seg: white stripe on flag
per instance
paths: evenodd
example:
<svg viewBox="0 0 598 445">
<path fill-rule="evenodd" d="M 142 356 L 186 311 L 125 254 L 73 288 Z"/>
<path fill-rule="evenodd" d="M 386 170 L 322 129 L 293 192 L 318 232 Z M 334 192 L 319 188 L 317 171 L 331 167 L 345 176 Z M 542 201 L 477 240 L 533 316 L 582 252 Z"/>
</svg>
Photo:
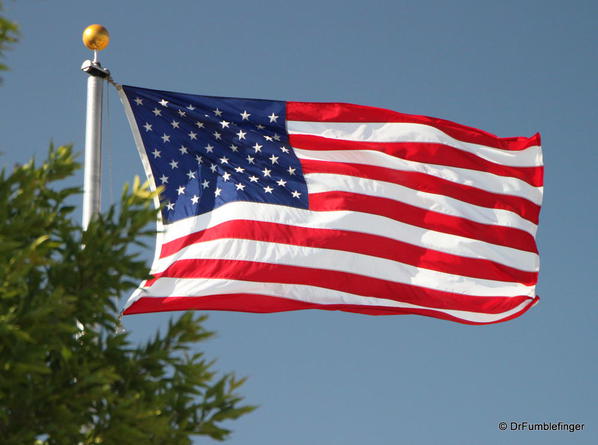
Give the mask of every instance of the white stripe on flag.
<svg viewBox="0 0 598 445">
<path fill-rule="evenodd" d="M 369 150 L 336 150 L 332 151 L 310 150 L 294 148 L 295 152 L 300 159 L 304 159 L 365 165 L 389 168 L 401 171 L 413 171 L 423 173 L 462 185 L 470 186 L 493 193 L 504 194 L 522 197 L 539 205 L 542 201 L 542 187 L 535 187 L 519 179 L 497 175 L 490 173 L 461 168 L 444 166 L 405 160 L 385 153 Z"/>
<path fill-rule="evenodd" d="M 333 191 L 341 191 L 386 198 L 412 205 L 416 207 L 449 215 L 468 219 L 480 223 L 521 229 L 533 235 L 537 232 L 537 226 L 533 223 L 508 210 L 486 208 L 467 203 L 447 196 L 419 191 L 396 184 L 382 181 L 337 174 L 310 173 L 305 175 L 310 193 L 317 193 Z"/>
<path fill-rule="evenodd" d="M 377 215 L 351 211 L 323 211 L 317 212 L 284 206 L 237 201 L 228 203 L 205 214 L 184 219 L 167 225 L 162 244 L 199 231 L 216 226 L 226 221 L 239 220 L 259 221 L 277 223 L 300 227 L 342 230 L 372 234 L 408 243 L 425 248 L 470 258 L 486 259 L 525 271 L 536 272 L 539 267 L 539 259 L 537 254 L 460 236 L 435 231 L 407 224 Z"/>
<path fill-rule="evenodd" d="M 526 286 L 522 284 L 467 277 L 417 267 L 382 258 L 350 252 L 243 239 L 217 239 L 193 244 L 178 251 L 177 253 L 159 260 L 155 268 L 157 273 L 163 272 L 169 266 L 179 260 L 197 259 L 230 260 L 247 261 L 263 263 L 289 265 L 293 266 L 345 272 L 394 282 L 466 295 L 481 296 L 500 296 L 511 297 L 524 295 L 534 298 L 534 286 Z"/>
<path fill-rule="evenodd" d="M 542 156 L 540 147 L 535 146 L 519 151 L 503 150 L 492 147 L 460 141 L 446 134 L 437 128 L 423 124 L 407 123 L 358 123 L 287 121 L 287 127 L 289 134 L 303 134 L 343 140 L 381 142 L 422 142 L 444 144 L 472 153 L 486 160 L 507 166 L 524 167 L 538 166 L 542 165 Z"/>
<path fill-rule="evenodd" d="M 501 320 L 524 309 L 532 303 L 531 299 L 522 303 L 516 307 L 505 312 L 496 314 L 434 308 L 421 306 L 393 300 L 371 297 L 365 297 L 349 293 L 314 286 L 276 283 L 263 283 L 247 281 L 224 279 L 198 279 L 160 278 L 149 288 L 142 288 L 135 292 L 131 297 L 130 303 L 144 297 L 183 296 L 201 296 L 234 294 L 238 293 L 267 295 L 275 297 L 283 296 L 294 300 L 317 304 L 330 305 L 338 304 L 345 305 L 381 306 L 439 311 L 444 313 L 470 322 L 485 323 Z"/>
</svg>

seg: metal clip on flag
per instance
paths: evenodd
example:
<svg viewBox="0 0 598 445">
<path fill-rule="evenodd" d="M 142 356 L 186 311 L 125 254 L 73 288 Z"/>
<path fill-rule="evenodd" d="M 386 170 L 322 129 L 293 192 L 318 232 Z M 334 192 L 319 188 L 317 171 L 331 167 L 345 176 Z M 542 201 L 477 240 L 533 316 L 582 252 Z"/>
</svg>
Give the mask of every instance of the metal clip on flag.
<svg viewBox="0 0 598 445">
<path fill-rule="evenodd" d="M 535 238 L 543 192 L 543 173 L 540 136 L 500 138 L 484 131 L 440 119 L 351 104 L 291 102 L 202 96 L 122 86 L 119 91 L 150 185 L 166 187 L 156 204 L 160 208 L 155 259 L 152 268 L 153 279 L 144 282 L 128 301 L 125 314 L 191 309 L 272 312 L 305 309 L 338 310 L 369 314 L 418 314 L 471 324 L 497 323 L 519 316 L 535 304 L 539 262 Z"/>
</svg>

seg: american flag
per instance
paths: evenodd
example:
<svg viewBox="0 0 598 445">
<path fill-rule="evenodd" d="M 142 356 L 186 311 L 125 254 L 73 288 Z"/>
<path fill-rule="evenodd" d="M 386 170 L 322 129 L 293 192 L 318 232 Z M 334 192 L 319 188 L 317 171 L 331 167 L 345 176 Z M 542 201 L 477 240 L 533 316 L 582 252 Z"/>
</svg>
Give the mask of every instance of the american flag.
<svg viewBox="0 0 598 445">
<path fill-rule="evenodd" d="M 305 309 L 323 309 L 372 314 L 418 314 L 472 324 L 495 323 L 519 316 L 535 304 L 539 262 L 535 238 L 543 190 L 543 173 L 540 136 L 504 138 L 445 120 L 344 103 L 308 103 L 202 96 L 122 86 L 119 90 L 151 187 L 162 186 L 156 253 L 151 272 L 153 278 L 142 283 L 127 302 L 125 314 L 194 309 L 272 312 Z"/>
</svg>

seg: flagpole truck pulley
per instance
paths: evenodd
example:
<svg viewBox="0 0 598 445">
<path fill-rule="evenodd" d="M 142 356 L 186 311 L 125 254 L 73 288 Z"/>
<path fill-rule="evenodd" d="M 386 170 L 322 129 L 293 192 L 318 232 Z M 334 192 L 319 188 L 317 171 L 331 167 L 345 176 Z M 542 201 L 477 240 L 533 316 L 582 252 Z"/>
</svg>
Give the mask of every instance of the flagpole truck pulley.
<svg viewBox="0 0 598 445">
<path fill-rule="evenodd" d="M 81 69 L 89 75 L 87 85 L 86 127 L 85 146 L 84 181 L 83 206 L 82 226 L 85 231 L 91 219 L 100 211 L 101 195 L 101 150 L 102 128 L 102 106 L 103 80 L 110 76 L 110 71 L 102 67 L 98 59 L 98 52 L 104 49 L 108 46 L 110 38 L 107 29 L 101 25 L 94 24 L 89 26 L 84 30 L 82 38 L 84 45 L 94 52 L 93 60 L 84 60 Z"/>
</svg>

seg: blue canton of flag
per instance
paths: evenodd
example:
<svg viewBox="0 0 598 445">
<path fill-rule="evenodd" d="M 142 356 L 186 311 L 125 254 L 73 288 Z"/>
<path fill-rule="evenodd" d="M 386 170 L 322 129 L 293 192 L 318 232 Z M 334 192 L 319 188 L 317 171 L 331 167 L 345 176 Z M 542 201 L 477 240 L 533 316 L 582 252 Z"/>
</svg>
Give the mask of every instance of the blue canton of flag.
<svg viewBox="0 0 598 445">
<path fill-rule="evenodd" d="M 192 216 L 203 214 L 229 202 L 238 201 L 279 204 L 300 208 L 308 208 L 308 194 L 300 163 L 290 146 L 285 126 L 285 103 L 280 101 L 226 98 L 174 93 L 128 86 L 122 87 L 129 100 L 145 152 L 142 156 L 148 161 L 155 185 L 164 187 L 161 197 L 163 223 L 169 223 Z"/>
</svg>

